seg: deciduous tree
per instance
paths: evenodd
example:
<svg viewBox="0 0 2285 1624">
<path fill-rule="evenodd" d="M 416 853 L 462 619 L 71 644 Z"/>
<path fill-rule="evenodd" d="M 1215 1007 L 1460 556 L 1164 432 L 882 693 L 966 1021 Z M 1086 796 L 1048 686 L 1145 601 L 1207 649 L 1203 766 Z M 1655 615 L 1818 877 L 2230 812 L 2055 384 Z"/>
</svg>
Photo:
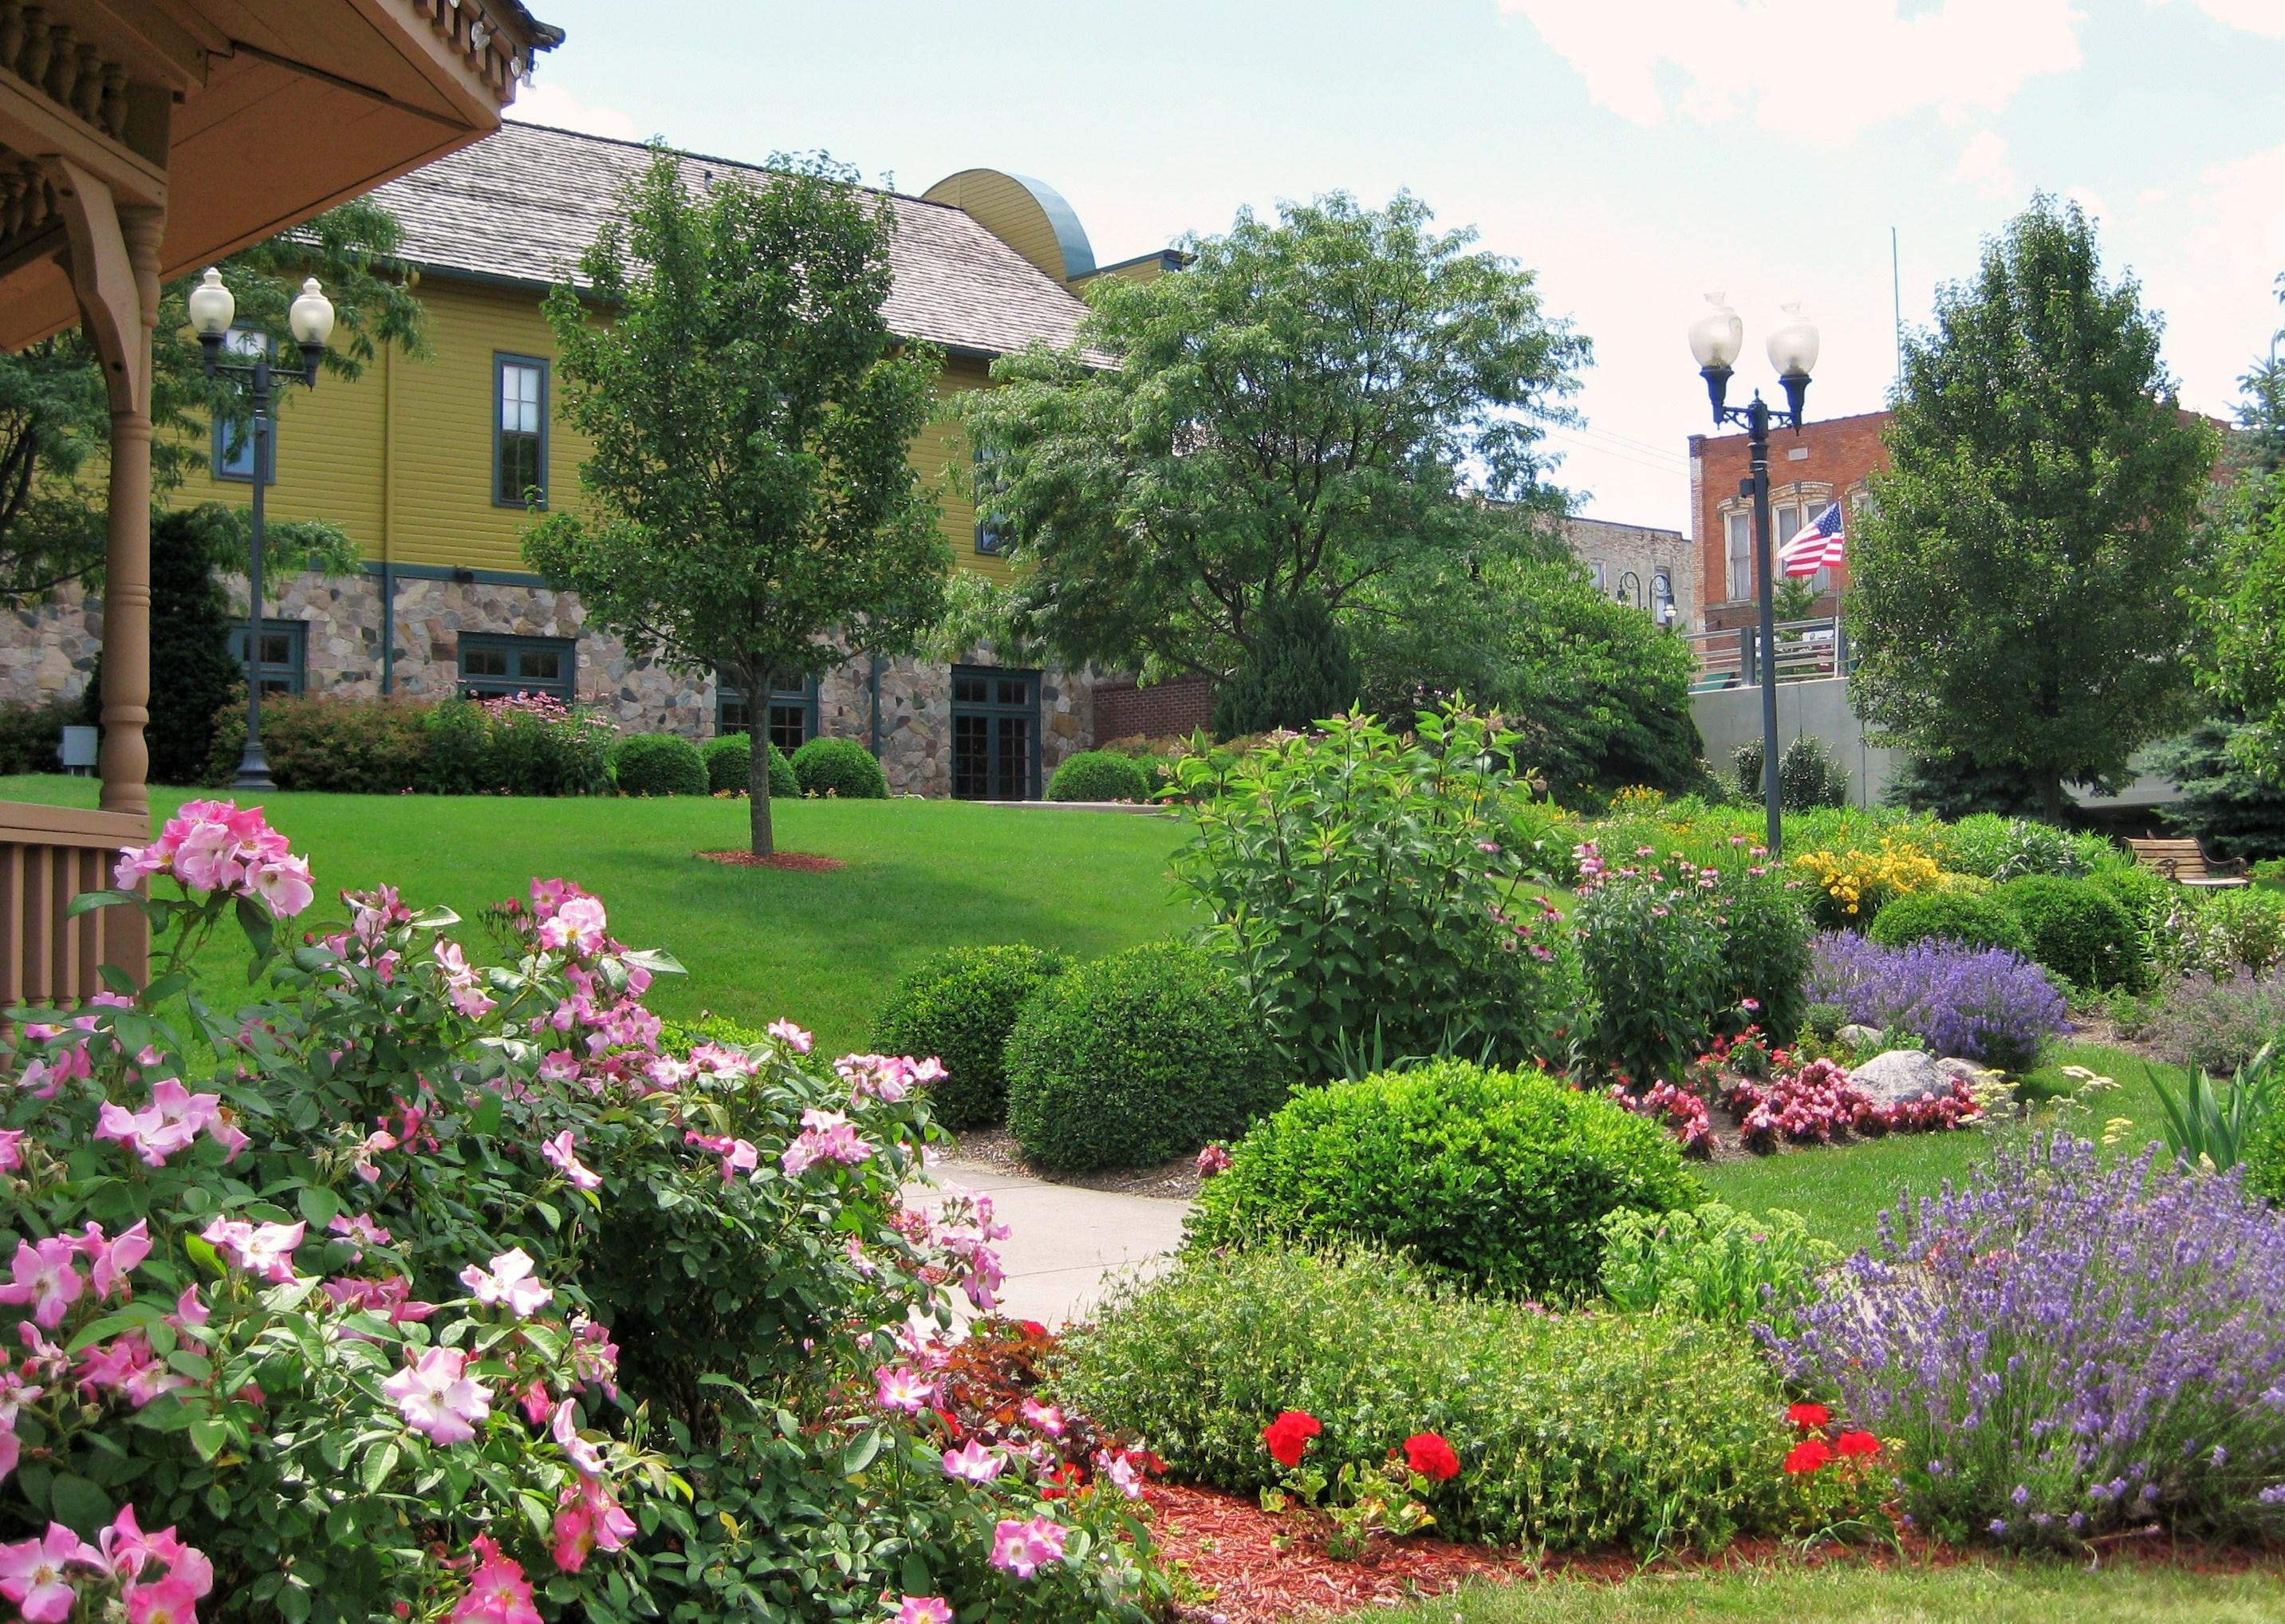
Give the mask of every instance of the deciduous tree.
<svg viewBox="0 0 2285 1624">
<path fill-rule="evenodd" d="M 559 347 L 564 415 L 594 446 L 579 470 L 585 512 L 552 512 L 526 536 L 525 553 L 535 569 L 578 591 L 593 618 L 626 640 L 631 653 L 696 676 L 716 671 L 759 702 L 774 671 L 819 671 L 855 648 L 891 654 L 911 647 L 939 616 L 952 554 L 938 531 L 936 504 L 907 460 L 907 445 L 933 412 L 938 355 L 899 340 L 884 321 L 893 217 L 889 201 L 825 157 L 777 158 L 760 181 L 718 174 L 705 186 L 663 149 L 622 196 L 622 211 L 581 259 L 589 293 L 557 286 L 545 306 Z M 749 781 L 752 851 L 773 851 L 766 749 L 756 749 Z"/>
<path fill-rule="evenodd" d="M 1243 211 L 1227 235 L 1189 241 L 1190 268 L 1148 282 L 1097 279 L 1077 350 L 1033 350 L 994 364 L 998 388 L 965 394 L 958 408 L 980 452 L 980 502 L 1001 517 L 1018 582 L 1002 606 L 1002 632 L 1073 665 L 1090 660 L 1158 675 L 1229 676 L 1262 637 L 1270 605 L 1314 595 L 1341 620 L 1403 571 L 1460 556 L 1472 534 L 1458 491 L 1472 482 L 1492 496 L 1549 504 L 1543 429 L 1561 420 L 1588 343 L 1543 311 L 1533 273 L 1472 246 L 1472 233 L 1434 231 L 1426 206 L 1406 194 L 1375 210 L 1338 193 L 1264 219 Z"/>
<path fill-rule="evenodd" d="M 2136 749 L 2187 721 L 2189 610 L 2179 590 L 2194 561 L 2195 523 L 2218 445 L 2209 427 L 2181 412 L 2159 354 L 2161 321 L 2143 309 L 2134 280 L 2103 276 L 2093 227 L 2078 206 L 2041 197 L 1986 247 L 1976 276 L 1939 292 L 1934 329 L 1906 341 L 1904 376 L 1888 438 L 1894 467 L 1873 480 L 1873 500 L 1855 528 L 1849 630 L 1862 660 L 1850 682 L 1857 710 L 1888 739 L 1936 761 L 2020 776 L 2050 817 L 2061 813 L 2068 783 L 2118 786 Z"/>
</svg>

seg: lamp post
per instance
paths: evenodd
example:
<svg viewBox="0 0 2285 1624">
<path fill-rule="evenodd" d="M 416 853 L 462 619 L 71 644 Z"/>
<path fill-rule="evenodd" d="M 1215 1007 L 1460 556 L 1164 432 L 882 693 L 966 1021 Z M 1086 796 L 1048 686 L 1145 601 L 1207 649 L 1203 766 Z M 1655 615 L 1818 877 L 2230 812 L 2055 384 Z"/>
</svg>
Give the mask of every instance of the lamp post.
<svg viewBox="0 0 2285 1624">
<path fill-rule="evenodd" d="M 1756 390 L 1750 404 L 1741 407 L 1725 404 L 1726 392 L 1744 338 L 1743 323 L 1718 293 L 1707 296 L 1710 309 L 1690 327 L 1690 344 L 1706 383 L 1716 424 L 1742 425 L 1749 433 L 1750 475 L 1739 482 L 1739 494 L 1751 498 L 1759 609 L 1759 674 L 1763 704 L 1763 780 L 1768 849 L 1773 857 L 1781 850 L 1772 550 L 1769 499 L 1769 430 L 1773 422 L 1799 433 L 1803 422 L 1803 402 L 1820 344 L 1816 327 L 1800 317 L 1798 304 L 1783 305 L 1786 319 L 1769 336 L 1766 350 L 1786 395 L 1785 409 L 1771 408 Z"/>
<path fill-rule="evenodd" d="M 266 340 L 245 360 L 224 360 L 225 342 L 235 311 L 234 299 L 216 269 L 210 267 L 188 297 L 188 314 L 204 349 L 204 371 L 208 377 L 225 374 L 244 380 L 251 410 L 252 479 L 248 634 L 247 655 L 247 721 L 245 745 L 233 788 L 259 790 L 275 788 L 260 739 L 261 683 L 259 679 L 263 613 L 264 486 L 269 471 L 272 382 L 281 381 L 313 388 L 334 321 L 334 310 L 315 278 L 307 279 L 289 310 L 289 327 L 301 353 L 301 367 L 272 373 Z"/>
</svg>

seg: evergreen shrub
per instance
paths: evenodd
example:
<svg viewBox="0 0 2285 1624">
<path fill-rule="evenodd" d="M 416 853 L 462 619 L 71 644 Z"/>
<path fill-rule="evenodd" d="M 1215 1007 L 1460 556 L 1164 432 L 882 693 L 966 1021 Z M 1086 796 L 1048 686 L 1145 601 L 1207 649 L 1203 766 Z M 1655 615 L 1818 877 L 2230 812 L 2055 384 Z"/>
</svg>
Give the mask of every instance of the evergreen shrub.
<svg viewBox="0 0 2285 1624">
<path fill-rule="evenodd" d="M 903 976 L 876 1017 L 872 1047 L 881 1054 L 939 1058 L 947 1074 L 930 1087 L 936 1118 L 954 1130 L 999 1125 L 1008 1115 L 1004 1050 L 1026 1000 L 1065 968 L 1061 954 L 1025 944 L 952 947 L 923 960 Z"/>
<path fill-rule="evenodd" d="M 808 741 L 792 754 L 791 762 L 802 794 L 809 796 L 872 799 L 887 798 L 889 792 L 886 776 L 880 764 L 862 744 L 853 740 L 823 736 Z"/>
<path fill-rule="evenodd" d="M 1150 779 L 1143 764 L 1128 756 L 1107 750 L 1078 752 L 1060 765 L 1048 783 L 1046 799 L 1062 802 L 1139 802 L 1147 799 L 1150 792 Z"/>
<path fill-rule="evenodd" d="M 1143 945 L 1068 970 L 1047 981 L 1026 1002 L 1005 1045 L 1008 1121 L 1026 1155 L 1043 1167 L 1070 1171 L 1150 1165 L 1245 1132 L 1254 1118 L 1276 1107 L 1288 1093 L 1287 1065 L 1229 974 L 1197 947 L 1172 941 Z"/>
<path fill-rule="evenodd" d="M 701 796 L 709 793 L 709 772 L 697 747 L 686 738 L 666 734 L 633 734 L 619 741 L 612 762 L 620 794 L 638 796 Z"/>
<path fill-rule="evenodd" d="M 710 793 L 745 794 L 749 791 L 753 741 L 748 733 L 718 736 L 702 746 L 702 756 L 706 766 Z M 802 791 L 788 756 L 773 742 L 768 746 L 768 790 L 773 800 L 798 798 Z"/>
<path fill-rule="evenodd" d="M 2032 958 L 2073 986 L 2091 990 L 2142 985 L 2147 973 L 2135 922 L 2108 893 L 2087 881 L 2049 875 L 2032 875 L 2009 881 L 1994 890 L 1992 898 L 2014 914 L 2025 930 Z"/>
</svg>

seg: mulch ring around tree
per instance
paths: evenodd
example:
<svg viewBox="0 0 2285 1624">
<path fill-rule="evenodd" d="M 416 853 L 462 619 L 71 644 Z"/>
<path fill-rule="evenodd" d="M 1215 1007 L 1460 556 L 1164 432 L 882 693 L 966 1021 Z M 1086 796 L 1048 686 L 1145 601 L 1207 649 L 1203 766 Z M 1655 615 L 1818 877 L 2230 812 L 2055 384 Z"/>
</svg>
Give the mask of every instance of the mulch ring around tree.
<svg viewBox="0 0 2285 1624">
<path fill-rule="evenodd" d="M 1322 1526 L 1266 1512 L 1252 1499 L 1221 1491 L 1153 1482 L 1145 1492 L 1161 1557 L 1184 1573 L 1192 1600 L 1179 1611 L 1186 1624 L 1280 1624 L 1399 1604 L 1449 1593 L 1470 1581 L 1512 1582 L 1551 1578 L 1616 1584 L 1645 1569 L 1638 1557 L 1626 1550 L 1551 1556 L 1535 1561 L 1526 1551 L 1419 1537 L 1379 1542 L 1363 1561 L 1335 1561 L 1322 1552 Z M 1650 1570 L 1665 1575 L 1825 1566 L 1835 1563 L 1870 1567 L 1923 1567 L 1991 1559 L 1989 1553 L 1907 1534 L 1898 1544 L 1818 1546 L 1805 1551 L 1796 1543 L 1775 1539 L 1739 1540 L 1718 1553 L 1665 1559 Z M 2219 1574 L 2273 1569 L 2276 1559 L 2252 1550 L 2130 1534 L 2100 1541 L 2093 1558 L 2100 1565 L 2165 1565 Z"/>
<path fill-rule="evenodd" d="M 744 850 L 700 851 L 694 855 L 700 859 L 732 867 L 761 867 L 806 873 L 822 873 L 838 870 L 845 867 L 844 860 L 817 855 L 781 851 L 764 856 Z"/>
</svg>

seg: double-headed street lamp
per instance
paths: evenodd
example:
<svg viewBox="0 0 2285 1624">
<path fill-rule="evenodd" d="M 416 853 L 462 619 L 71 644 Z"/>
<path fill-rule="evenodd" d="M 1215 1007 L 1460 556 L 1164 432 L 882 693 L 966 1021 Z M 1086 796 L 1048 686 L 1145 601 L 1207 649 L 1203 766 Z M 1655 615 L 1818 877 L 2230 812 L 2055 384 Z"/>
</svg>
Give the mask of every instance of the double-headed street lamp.
<svg viewBox="0 0 2285 1624">
<path fill-rule="evenodd" d="M 208 377 L 226 374 L 244 380 L 251 410 L 252 479 L 248 637 L 247 653 L 247 722 L 245 746 L 233 788 L 255 790 L 274 788 L 260 739 L 260 672 L 263 608 L 264 487 L 271 470 L 271 388 L 277 379 L 313 388 L 334 321 L 334 310 L 314 277 L 307 279 L 289 309 L 289 327 L 301 352 L 302 367 L 272 373 L 266 340 L 260 339 L 247 360 L 223 359 L 235 310 L 235 300 L 216 269 L 209 268 L 188 297 L 188 315 L 204 349 L 204 369 Z"/>
<path fill-rule="evenodd" d="M 1759 674 L 1763 698 L 1763 777 L 1768 850 L 1774 856 L 1781 848 L 1773 586 L 1774 566 L 1769 503 L 1769 431 L 1772 422 L 1800 433 L 1805 394 L 1820 345 L 1816 327 L 1800 317 L 1798 304 L 1783 305 L 1786 319 L 1768 337 L 1767 352 L 1785 392 L 1787 406 L 1780 412 L 1766 404 L 1757 389 L 1749 405 L 1728 406 L 1724 398 L 1744 338 L 1743 323 L 1718 293 L 1707 296 L 1711 308 L 1690 327 L 1690 344 L 1706 382 L 1716 423 L 1743 425 L 1750 437 L 1750 475 L 1739 484 L 1739 494 L 1751 498 L 1759 609 Z"/>
</svg>

